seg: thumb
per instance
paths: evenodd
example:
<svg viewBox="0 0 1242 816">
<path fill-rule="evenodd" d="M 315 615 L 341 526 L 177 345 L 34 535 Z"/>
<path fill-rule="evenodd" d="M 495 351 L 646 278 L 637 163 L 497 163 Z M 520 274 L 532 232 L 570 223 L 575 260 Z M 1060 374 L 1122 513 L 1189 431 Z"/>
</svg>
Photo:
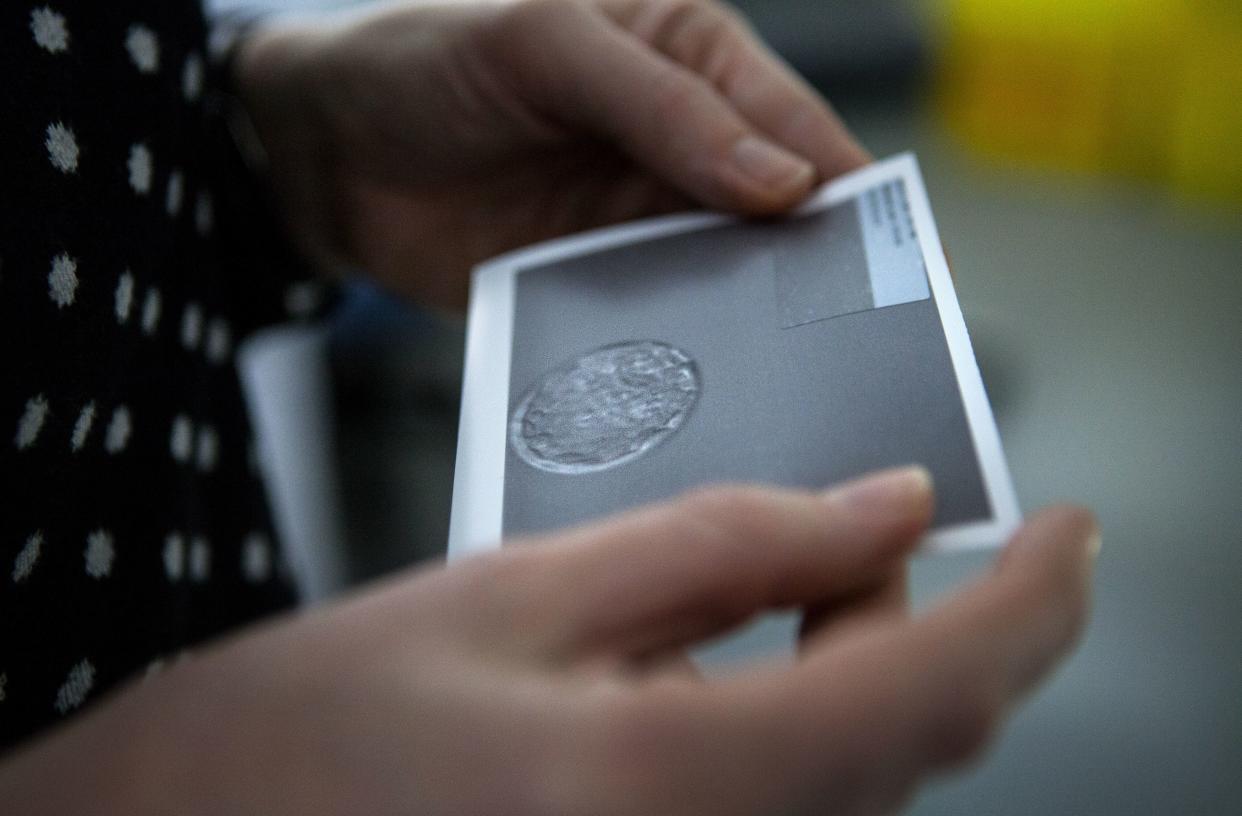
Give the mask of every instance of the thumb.
<svg viewBox="0 0 1242 816">
<path fill-rule="evenodd" d="M 909 553 L 931 519 L 933 499 L 930 478 L 923 468 L 905 468 L 876 473 L 821 494 L 753 487 L 716 487 L 562 534 L 526 551 L 540 560 L 539 577 L 521 589 L 560 624 L 562 646 L 572 653 L 619 653 L 641 655 L 682 647 L 730 628 L 760 610 L 829 603 L 875 584 Z"/>
</svg>

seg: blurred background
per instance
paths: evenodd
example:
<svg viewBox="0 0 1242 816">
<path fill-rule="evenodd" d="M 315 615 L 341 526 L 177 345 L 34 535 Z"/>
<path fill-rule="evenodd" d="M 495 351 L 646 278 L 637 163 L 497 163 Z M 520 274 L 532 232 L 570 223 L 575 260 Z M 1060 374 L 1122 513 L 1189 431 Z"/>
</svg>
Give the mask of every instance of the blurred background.
<svg viewBox="0 0 1242 816">
<path fill-rule="evenodd" d="M 1242 197 L 1242 4 L 1235 0 L 741 0 L 737 4 L 775 48 L 823 91 L 878 157 L 912 148 L 921 161 L 943 241 L 952 255 L 958 290 L 1024 508 L 1068 497 L 1095 507 L 1104 526 L 1095 616 L 1079 652 L 1018 716 L 979 768 L 929 786 L 910 807 L 914 814 L 1242 814 Z M 463 340 L 460 322 L 414 310 L 362 285 L 351 285 L 340 311 L 323 330 L 280 330 L 252 345 L 246 365 L 285 539 L 296 542 L 304 581 L 315 597 L 445 551 Z M 921 606 L 987 564 L 984 556 L 920 558 L 911 576 Z M 219 7 L 303 7 L 336 3 L 216 1 Z"/>
</svg>

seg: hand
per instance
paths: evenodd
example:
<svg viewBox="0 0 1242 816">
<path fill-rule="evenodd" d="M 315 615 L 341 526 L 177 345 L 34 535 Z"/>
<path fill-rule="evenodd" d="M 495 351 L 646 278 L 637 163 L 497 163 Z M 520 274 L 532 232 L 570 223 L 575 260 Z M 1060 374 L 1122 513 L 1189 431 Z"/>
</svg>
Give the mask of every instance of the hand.
<svg viewBox="0 0 1242 816">
<path fill-rule="evenodd" d="M 124 813 L 407 814 L 619 814 L 867 814 L 890 811 L 927 774 L 977 755 L 1010 707 L 1067 652 L 1085 619 L 1095 528 L 1087 512 L 1067 508 L 1045 511 L 1019 532 L 992 571 L 927 614 L 912 619 L 901 609 L 903 561 L 931 518 L 932 497 L 923 471 L 891 471 L 819 495 L 738 487 L 714 489 L 541 541 L 520 543 L 447 569 L 422 572 L 210 649 L 87 713 L 82 721 L 26 750 L 0 770 L 0 800 L 26 813 Z M 711 683 L 695 676 L 681 650 L 772 606 L 835 610 L 791 668 L 765 667 Z"/>
<path fill-rule="evenodd" d="M 272 182 L 295 237 L 320 262 L 358 265 L 388 285 L 432 305 L 459 306 L 465 301 L 467 273 L 473 263 L 513 247 L 572 231 L 699 204 L 754 215 L 782 212 L 804 198 L 817 182 L 859 166 L 869 159 L 822 99 L 759 43 L 739 17 L 711 0 L 532 0 L 519 3 L 431 7 L 403 4 L 259 30 L 239 48 L 235 64 L 240 90 L 267 150 Z"/>
</svg>

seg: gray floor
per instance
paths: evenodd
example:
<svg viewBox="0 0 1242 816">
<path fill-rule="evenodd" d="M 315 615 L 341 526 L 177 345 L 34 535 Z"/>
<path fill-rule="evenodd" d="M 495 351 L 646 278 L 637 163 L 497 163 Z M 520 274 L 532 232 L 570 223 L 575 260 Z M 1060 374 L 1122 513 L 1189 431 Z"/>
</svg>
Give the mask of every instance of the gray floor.
<svg viewBox="0 0 1242 816">
<path fill-rule="evenodd" d="M 1094 619 L 1081 650 L 1015 719 L 986 761 L 971 773 L 929 786 L 912 807 L 915 814 L 1242 813 L 1242 637 L 1242 518 L 1237 505 L 1242 482 L 1242 220 L 1224 213 L 1174 207 L 1154 194 L 1065 178 L 1057 179 L 978 165 L 935 136 L 909 110 L 855 112 L 853 123 L 878 156 L 910 147 L 918 149 L 943 237 L 951 252 L 961 299 L 996 409 L 1019 495 L 1027 509 L 1067 497 L 1096 507 L 1105 532 Z M 460 325 L 393 318 L 340 356 L 343 478 L 354 576 L 363 578 L 442 550 L 450 489 Z M 912 573 L 916 598 L 923 605 L 985 564 L 979 556 L 920 560 Z"/>
</svg>

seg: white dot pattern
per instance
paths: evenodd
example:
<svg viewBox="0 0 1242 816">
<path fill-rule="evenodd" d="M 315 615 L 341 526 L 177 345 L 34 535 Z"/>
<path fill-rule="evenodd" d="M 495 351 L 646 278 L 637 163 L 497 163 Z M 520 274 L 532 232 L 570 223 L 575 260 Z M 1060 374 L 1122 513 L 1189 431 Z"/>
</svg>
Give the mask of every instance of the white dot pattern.
<svg viewBox="0 0 1242 816">
<path fill-rule="evenodd" d="M 94 421 L 96 410 L 95 404 L 93 401 L 86 404 L 81 410 L 73 428 L 71 439 L 71 447 L 74 452 L 80 451 L 85 445 Z"/>
<path fill-rule="evenodd" d="M 159 44 L 155 33 L 144 25 L 136 24 L 129 28 L 125 41 L 125 46 L 135 67 L 143 74 L 153 74 L 157 72 L 159 67 Z"/>
<path fill-rule="evenodd" d="M 110 454 L 117 454 L 125 450 L 132 430 L 131 419 L 129 410 L 124 404 L 114 408 L 105 436 L 104 448 Z"/>
<path fill-rule="evenodd" d="M 224 111 L 205 103 L 216 75 L 207 62 L 207 29 L 197 0 L 144 4 L 59 0 L 34 0 L 5 7 L 0 45 L 0 75 L 5 78 L 0 117 L 0 197 L 7 205 L 0 274 L 0 332 L 5 335 L 4 398 L 8 453 L 0 455 L 0 540 L 6 542 L 0 571 L 0 745 L 16 745 L 65 715 L 74 715 L 120 681 L 183 655 L 185 643 L 285 605 L 291 600 L 278 549 L 271 539 L 260 481 L 246 469 L 245 448 L 250 432 L 236 372 L 231 367 L 239 339 L 260 326 L 285 319 L 283 296 L 296 268 L 256 184 L 220 142 Z"/>
<path fill-rule="evenodd" d="M 201 307 L 195 303 L 190 303 L 185 308 L 182 315 L 181 331 L 180 335 L 182 345 L 188 350 L 194 350 L 198 347 L 202 333 L 203 316 Z"/>
<path fill-rule="evenodd" d="M 46 130 L 45 145 L 51 165 L 63 173 L 69 174 L 77 172 L 80 151 L 75 134 L 70 128 L 60 122 L 49 124 Z"/>
<path fill-rule="evenodd" d="M 87 575 L 97 579 L 101 579 L 110 575 L 116 554 L 112 535 L 108 531 L 100 529 L 88 534 L 87 543 L 84 553 L 85 568 Z"/>
<path fill-rule="evenodd" d="M 48 276 L 48 283 L 49 297 L 60 309 L 72 305 L 76 299 L 79 280 L 77 273 L 77 261 L 66 254 L 62 253 L 53 259 Z"/>
<path fill-rule="evenodd" d="M 227 361 L 231 352 L 231 333 L 228 323 L 223 318 L 215 317 L 209 323 L 207 333 L 206 354 L 207 358 L 211 363 L 219 365 Z"/>
<path fill-rule="evenodd" d="M 127 270 L 119 276 L 114 296 L 114 311 L 119 324 L 124 325 L 128 320 L 132 309 L 135 283 L 132 273 Z"/>
<path fill-rule="evenodd" d="M 254 532 L 247 536 L 243 543 L 242 552 L 242 573 L 246 580 L 252 583 L 260 583 L 267 580 L 271 574 L 272 562 L 271 547 L 266 537 L 260 533 Z"/>
<path fill-rule="evenodd" d="M 153 172 L 153 160 L 151 151 L 145 144 L 139 143 L 131 146 L 127 163 L 128 177 L 130 186 L 136 194 L 145 196 L 150 192 Z"/>
<path fill-rule="evenodd" d="M 142 315 L 142 331 L 148 335 L 153 335 L 157 330 L 161 314 L 161 296 L 158 290 L 152 287 L 147 290 L 144 299 Z"/>
<path fill-rule="evenodd" d="M 30 27 L 35 43 L 48 52 L 54 54 L 65 53 L 69 48 L 69 33 L 65 17 L 46 6 L 32 10 L 30 20 Z"/>
<path fill-rule="evenodd" d="M 210 234 L 214 225 L 214 212 L 212 198 L 206 192 L 198 194 L 195 205 L 195 226 L 198 233 L 203 236 Z"/>
<path fill-rule="evenodd" d="M 184 536 L 176 531 L 169 534 L 165 540 L 162 557 L 166 576 L 172 582 L 180 581 L 184 574 L 186 555 L 186 546 Z"/>
<path fill-rule="evenodd" d="M 173 457 L 177 462 L 185 463 L 190 461 L 193 448 L 194 431 L 193 426 L 189 418 L 183 415 L 178 415 L 173 421 L 170 438 L 170 450 Z"/>
<path fill-rule="evenodd" d="M 192 539 L 189 550 L 189 577 L 196 583 L 203 583 L 209 579 L 211 572 L 211 549 L 208 540 L 202 536 L 197 536 Z"/>
<path fill-rule="evenodd" d="M 21 583 L 30 577 L 41 555 L 43 543 L 43 532 L 39 530 L 29 536 L 24 545 L 15 558 L 11 575 L 13 583 Z"/>
<path fill-rule="evenodd" d="M 14 444 L 18 450 L 26 450 L 35 444 L 50 411 L 49 405 L 46 398 L 41 394 L 28 400 L 23 413 L 19 420 L 17 429 L 14 439 Z"/>
<path fill-rule="evenodd" d="M 55 710 L 62 715 L 80 706 L 90 692 L 94 684 L 96 670 L 92 662 L 87 659 L 83 659 L 72 667 L 62 685 L 57 692 L 54 704 Z"/>
<path fill-rule="evenodd" d="M 199 429 L 196 453 L 196 464 L 199 470 L 205 472 L 210 472 L 215 470 L 217 464 L 219 443 L 215 429 L 209 426 L 204 426 Z"/>
<path fill-rule="evenodd" d="M 182 92 L 186 101 L 191 102 L 197 101 L 201 97 L 204 78 L 204 66 L 202 57 L 196 53 L 191 53 L 187 57 L 183 67 L 182 76 Z"/>
<path fill-rule="evenodd" d="M 167 183 L 165 198 L 165 207 L 168 215 L 174 217 L 178 215 L 181 209 L 184 195 L 184 176 L 180 170 L 175 170 L 170 173 Z"/>
</svg>

